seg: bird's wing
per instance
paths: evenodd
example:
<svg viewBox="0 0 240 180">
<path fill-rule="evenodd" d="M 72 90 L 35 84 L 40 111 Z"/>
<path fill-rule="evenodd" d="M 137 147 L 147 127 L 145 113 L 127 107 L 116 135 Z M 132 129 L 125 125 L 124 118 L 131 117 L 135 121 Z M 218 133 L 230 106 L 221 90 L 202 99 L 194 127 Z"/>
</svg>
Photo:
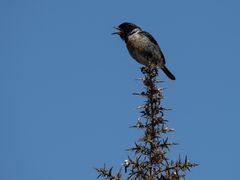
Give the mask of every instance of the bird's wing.
<svg viewBox="0 0 240 180">
<path fill-rule="evenodd" d="M 163 64 L 165 64 L 165 59 L 164 55 L 161 50 L 157 42 L 151 34 L 145 31 L 141 31 L 140 33 L 147 37 L 151 42 L 157 46 L 160 52 L 161 56 L 163 60 Z"/>
</svg>

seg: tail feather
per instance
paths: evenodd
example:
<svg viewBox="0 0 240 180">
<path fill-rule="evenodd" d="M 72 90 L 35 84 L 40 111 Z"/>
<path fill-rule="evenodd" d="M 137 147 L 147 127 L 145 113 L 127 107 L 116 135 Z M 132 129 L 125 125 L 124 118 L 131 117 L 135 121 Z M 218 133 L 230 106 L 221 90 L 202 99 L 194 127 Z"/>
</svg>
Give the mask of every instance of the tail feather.
<svg viewBox="0 0 240 180">
<path fill-rule="evenodd" d="M 176 79 L 174 75 L 170 72 L 166 66 L 164 66 L 160 68 L 164 71 L 163 72 L 172 80 L 175 80 Z"/>
</svg>

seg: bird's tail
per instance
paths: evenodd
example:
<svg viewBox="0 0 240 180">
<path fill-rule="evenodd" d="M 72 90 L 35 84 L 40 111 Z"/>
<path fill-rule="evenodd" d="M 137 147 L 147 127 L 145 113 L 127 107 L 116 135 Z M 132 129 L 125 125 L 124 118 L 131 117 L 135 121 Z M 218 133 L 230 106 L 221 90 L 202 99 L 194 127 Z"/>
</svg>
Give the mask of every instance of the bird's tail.
<svg viewBox="0 0 240 180">
<path fill-rule="evenodd" d="M 160 68 L 164 71 L 163 72 L 172 80 L 175 80 L 176 79 L 174 75 L 170 72 L 166 66 L 164 66 Z"/>
</svg>

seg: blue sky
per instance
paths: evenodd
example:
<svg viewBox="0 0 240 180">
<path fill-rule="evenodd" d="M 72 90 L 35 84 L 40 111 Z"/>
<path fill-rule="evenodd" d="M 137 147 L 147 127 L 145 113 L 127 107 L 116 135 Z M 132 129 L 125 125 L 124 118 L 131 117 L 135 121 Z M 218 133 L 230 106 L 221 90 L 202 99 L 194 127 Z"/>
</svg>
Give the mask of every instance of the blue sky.
<svg viewBox="0 0 240 180">
<path fill-rule="evenodd" d="M 116 36 L 111 36 L 113 26 L 125 21 L 134 22 L 147 31 L 151 32 L 160 45 L 166 57 L 167 65 L 176 76 L 177 81 L 170 81 L 162 72 L 159 77 L 166 82 L 161 86 L 166 87 L 164 105 L 175 109 L 166 114 L 170 126 L 177 131 L 170 138 L 181 144 L 171 150 L 171 156 L 186 155 L 192 160 L 202 165 L 188 173 L 187 179 L 201 180 L 206 179 L 238 179 L 240 145 L 239 140 L 239 113 L 240 91 L 239 76 L 240 57 L 239 32 L 240 2 L 236 0 L 168 1 L 154 1 L 148 2 L 134 1 L 101 1 L 53 0 L 31 1 L 1 0 L 0 5 L 0 149 L 0 180 L 59 180 L 96 179 L 97 175 L 93 168 L 101 166 L 105 163 L 119 168 L 122 162 L 129 155 L 125 150 L 138 139 L 139 133 L 129 128 L 140 115 L 136 108 L 144 100 L 130 94 L 141 89 L 141 84 L 133 79 L 141 75 L 139 70 L 141 66 L 131 59 L 122 41 Z"/>
</svg>

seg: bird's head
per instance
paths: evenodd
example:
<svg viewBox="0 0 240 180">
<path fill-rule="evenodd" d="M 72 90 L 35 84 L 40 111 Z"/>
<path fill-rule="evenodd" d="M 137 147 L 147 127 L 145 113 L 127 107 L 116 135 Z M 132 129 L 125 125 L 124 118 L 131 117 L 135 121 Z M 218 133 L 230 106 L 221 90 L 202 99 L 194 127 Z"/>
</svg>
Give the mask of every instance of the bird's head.
<svg viewBox="0 0 240 180">
<path fill-rule="evenodd" d="M 141 28 L 136 25 L 132 23 L 125 22 L 116 27 L 113 27 L 116 29 L 120 31 L 112 33 L 113 34 L 118 34 L 121 38 L 121 40 L 122 38 L 125 42 L 129 34 L 130 35 L 132 33 L 136 31 L 141 30 Z"/>
</svg>

